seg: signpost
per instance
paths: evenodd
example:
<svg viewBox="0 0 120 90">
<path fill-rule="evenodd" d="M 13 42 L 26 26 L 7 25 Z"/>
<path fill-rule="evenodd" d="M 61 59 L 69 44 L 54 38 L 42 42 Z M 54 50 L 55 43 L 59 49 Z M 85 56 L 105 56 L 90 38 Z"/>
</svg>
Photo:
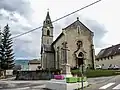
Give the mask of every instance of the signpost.
<svg viewBox="0 0 120 90">
<path fill-rule="evenodd" d="M 84 67 L 82 63 L 82 74 L 81 72 L 82 76 L 81 82 L 82 86 L 82 90 L 83 90 L 83 80 L 84 76 L 83 71 L 84 73 Z"/>
</svg>

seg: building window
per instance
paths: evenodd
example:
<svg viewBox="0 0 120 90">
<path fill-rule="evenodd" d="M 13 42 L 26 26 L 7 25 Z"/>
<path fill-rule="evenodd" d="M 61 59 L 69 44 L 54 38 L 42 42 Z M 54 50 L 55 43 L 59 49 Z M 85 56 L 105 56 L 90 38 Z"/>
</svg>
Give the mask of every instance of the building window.
<svg viewBox="0 0 120 90">
<path fill-rule="evenodd" d="M 47 35 L 49 36 L 50 35 L 50 31 L 48 29 L 47 31 Z"/>
<path fill-rule="evenodd" d="M 59 47 L 57 47 L 57 66 L 58 70 L 60 67 L 59 64 L 60 66 L 59 54 Z"/>
<path fill-rule="evenodd" d="M 101 65 L 104 66 L 104 64 Z"/>
<path fill-rule="evenodd" d="M 80 33 L 80 26 L 77 27 L 78 33 L 79 35 Z"/>
<path fill-rule="evenodd" d="M 95 59 L 98 61 L 99 61 L 99 59 Z"/>
<path fill-rule="evenodd" d="M 49 44 L 49 38 L 47 41 L 47 44 Z"/>
<path fill-rule="evenodd" d="M 78 40 L 80 41 L 76 41 L 78 42 L 76 43 L 79 48 L 83 46 L 83 45 L 82 41 Z"/>
<path fill-rule="evenodd" d="M 111 56 L 111 59 L 113 59 L 113 56 Z"/>
<path fill-rule="evenodd" d="M 104 60 L 106 60 L 106 57 L 104 57 Z"/>
</svg>

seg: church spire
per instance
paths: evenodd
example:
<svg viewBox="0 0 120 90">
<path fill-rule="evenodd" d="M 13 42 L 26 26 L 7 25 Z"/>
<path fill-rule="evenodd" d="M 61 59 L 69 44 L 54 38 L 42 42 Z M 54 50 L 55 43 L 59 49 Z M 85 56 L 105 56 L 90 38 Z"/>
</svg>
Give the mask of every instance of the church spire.
<svg viewBox="0 0 120 90">
<path fill-rule="evenodd" d="M 50 26 L 49 27 L 53 28 L 52 22 L 49 14 L 49 10 L 48 9 L 46 18 L 44 22 L 44 27 Z"/>
</svg>

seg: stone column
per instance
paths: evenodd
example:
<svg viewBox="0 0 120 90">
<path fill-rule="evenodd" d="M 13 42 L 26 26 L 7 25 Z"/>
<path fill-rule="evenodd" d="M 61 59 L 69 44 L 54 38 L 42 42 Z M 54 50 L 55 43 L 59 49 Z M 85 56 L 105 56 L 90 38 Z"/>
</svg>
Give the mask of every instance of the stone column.
<svg viewBox="0 0 120 90">
<path fill-rule="evenodd" d="M 64 77 L 72 76 L 71 73 L 70 69 L 70 65 L 68 63 L 68 51 L 69 51 L 67 46 L 67 42 L 63 42 L 62 45 L 63 45 L 63 49 L 62 47 L 64 53 L 63 58 L 63 62 L 65 62 L 61 65 L 63 66 L 62 74 L 66 76 Z"/>
</svg>

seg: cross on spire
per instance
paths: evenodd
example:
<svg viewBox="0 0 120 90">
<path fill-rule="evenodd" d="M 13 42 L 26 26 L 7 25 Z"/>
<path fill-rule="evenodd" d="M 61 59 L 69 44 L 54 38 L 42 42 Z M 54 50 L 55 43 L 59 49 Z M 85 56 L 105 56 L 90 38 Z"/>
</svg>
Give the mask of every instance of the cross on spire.
<svg viewBox="0 0 120 90">
<path fill-rule="evenodd" d="M 48 10 L 47 13 L 46 18 L 44 22 L 44 26 L 43 24 L 44 27 L 49 27 L 53 28 L 52 22 L 49 14 L 49 9 L 46 10 Z"/>
</svg>

